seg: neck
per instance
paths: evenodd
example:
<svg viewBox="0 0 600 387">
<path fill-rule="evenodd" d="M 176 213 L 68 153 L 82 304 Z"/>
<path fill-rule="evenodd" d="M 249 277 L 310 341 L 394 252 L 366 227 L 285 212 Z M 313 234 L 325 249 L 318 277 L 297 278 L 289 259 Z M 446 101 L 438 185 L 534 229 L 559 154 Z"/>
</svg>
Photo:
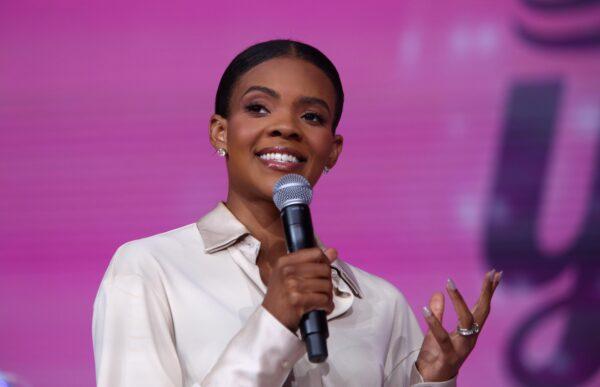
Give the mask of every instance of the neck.
<svg viewBox="0 0 600 387">
<path fill-rule="evenodd" d="M 280 217 L 279 211 L 271 200 L 251 199 L 245 197 L 234 190 L 229 189 L 227 202 L 225 203 L 227 207 L 235 216 L 261 244 L 259 255 L 257 259 L 257 265 L 261 266 L 265 265 L 269 269 L 274 266 L 278 258 L 287 253 L 284 230 Z"/>
</svg>

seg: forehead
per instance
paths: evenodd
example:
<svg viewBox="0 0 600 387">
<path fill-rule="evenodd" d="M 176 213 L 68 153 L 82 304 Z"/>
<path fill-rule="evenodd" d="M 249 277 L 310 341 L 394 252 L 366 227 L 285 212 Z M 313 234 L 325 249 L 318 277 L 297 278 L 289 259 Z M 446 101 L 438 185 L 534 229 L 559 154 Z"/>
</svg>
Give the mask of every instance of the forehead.
<svg viewBox="0 0 600 387">
<path fill-rule="evenodd" d="M 301 96 L 319 97 L 327 101 L 332 109 L 336 97 L 334 88 L 332 83 L 322 70 L 311 63 L 301 59 L 295 58 L 282 57 L 268 60 L 254 67 L 243 75 L 238 81 L 233 94 L 233 98 L 239 98 L 246 89 L 251 86 L 265 86 L 273 89 L 282 95 L 282 98 Z"/>
</svg>

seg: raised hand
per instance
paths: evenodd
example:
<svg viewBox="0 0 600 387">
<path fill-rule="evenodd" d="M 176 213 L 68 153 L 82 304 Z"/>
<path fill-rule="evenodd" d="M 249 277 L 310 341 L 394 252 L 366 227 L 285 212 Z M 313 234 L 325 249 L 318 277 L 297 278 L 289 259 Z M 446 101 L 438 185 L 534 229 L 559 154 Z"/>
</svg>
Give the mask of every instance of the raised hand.
<svg viewBox="0 0 600 387">
<path fill-rule="evenodd" d="M 448 380 L 456 376 L 460 368 L 476 344 L 478 333 L 468 334 L 471 332 L 465 331 L 466 336 L 459 334 L 458 329 L 478 331 L 482 329 L 491 309 L 491 301 L 493 294 L 501 279 L 503 273 L 492 270 L 485 275 L 480 296 L 474 307 L 470 311 L 461 294 L 452 280 L 448 279 L 446 289 L 456 311 L 459 321 L 457 329 L 449 333 L 444 328 L 442 324 L 444 309 L 444 295 L 439 292 L 434 293 L 428 306 L 423 307 L 423 312 L 429 329 L 424 339 L 422 347 L 417 360 L 417 368 L 425 381 L 435 382 Z"/>
</svg>

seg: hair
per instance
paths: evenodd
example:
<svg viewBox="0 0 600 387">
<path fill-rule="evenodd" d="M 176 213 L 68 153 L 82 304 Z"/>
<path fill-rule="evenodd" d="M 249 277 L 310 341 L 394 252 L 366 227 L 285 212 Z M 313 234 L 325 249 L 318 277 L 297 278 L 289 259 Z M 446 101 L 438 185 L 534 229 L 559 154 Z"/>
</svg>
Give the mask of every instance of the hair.
<svg viewBox="0 0 600 387">
<path fill-rule="evenodd" d="M 313 46 L 298 41 L 283 39 L 276 39 L 255 44 L 247 48 L 236 56 L 227 67 L 220 80 L 215 99 L 215 113 L 227 118 L 230 112 L 230 101 L 233 90 L 241 76 L 256 66 L 268 60 L 281 57 L 297 58 L 307 61 L 322 70 L 332 83 L 336 93 L 336 100 L 332 125 L 332 131 L 335 132 L 343 111 L 344 95 L 342 84 L 337 70 L 334 65 L 323 53 Z"/>
</svg>

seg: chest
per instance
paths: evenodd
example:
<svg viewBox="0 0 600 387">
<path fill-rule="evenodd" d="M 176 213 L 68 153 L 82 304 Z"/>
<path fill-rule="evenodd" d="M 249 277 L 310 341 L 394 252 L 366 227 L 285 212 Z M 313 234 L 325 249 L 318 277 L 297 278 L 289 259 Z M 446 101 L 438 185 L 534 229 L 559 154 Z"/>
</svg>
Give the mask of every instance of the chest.
<svg viewBox="0 0 600 387">
<path fill-rule="evenodd" d="M 387 348 L 386 339 L 377 329 L 377 323 L 356 303 L 347 314 L 329 321 L 330 336 L 328 340 L 329 357 L 326 362 L 318 364 L 310 363 L 305 355 L 294 366 L 288 382 L 288 386 L 356 386 L 381 385 Z M 175 317 L 175 329 L 177 337 L 177 346 L 184 373 L 192 380 L 202 380 L 216 362 L 231 339 L 244 325 L 246 321 L 262 301 L 262 294 L 251 287 L 240 287 L 237 300 L 228 305 L 217 302 L 203 313 L 191 313 L 185 312 Z M 195 303 L 191 300 L 209 297 L 198 304 L 212 305 L 211 296 L 199 293 L 190 299 L 190 304 Z"/>
<path fill-rule="evenodd" d="M 168 294 L 173 322 L 178 355 L 186 380 L 201 381 L 216 362 L 230 341 L 243 326 L 264 298 L 264 292 L 249 275 L 231 260 L 222 259 L 214 262 L 204 262 L 199 266 L 188 265 L 185 273 L 178 273 L 177 281 L 169 281 Z M 376 311 L 377 305 L 364 300 L 357 299 L 346 313 L 329 321 L 330 336 L 328 340 L 329 357 L 325 363 L 311 364 L 305 356 L 296 363 L 288 379 L 287 386 L 361 386 L 382 384 L 384 363 L 389 340 Z"/>
</svg>

